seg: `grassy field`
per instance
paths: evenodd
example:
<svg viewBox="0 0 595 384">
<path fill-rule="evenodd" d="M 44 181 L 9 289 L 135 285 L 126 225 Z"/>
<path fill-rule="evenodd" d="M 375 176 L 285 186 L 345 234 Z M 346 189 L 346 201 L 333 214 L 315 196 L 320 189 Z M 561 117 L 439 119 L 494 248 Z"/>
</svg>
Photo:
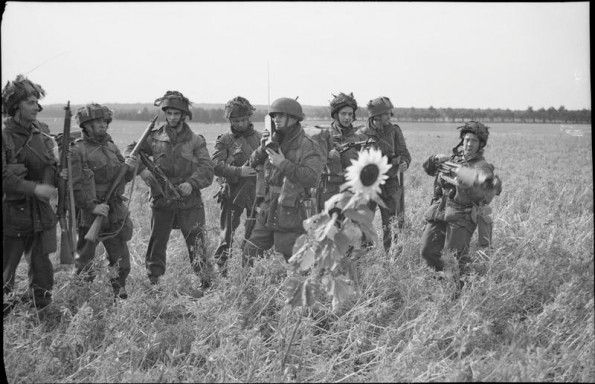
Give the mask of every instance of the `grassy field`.
<svg viewBox="0 0 595 384">
<path fill-rule="evenodd" d="M 495 224 L 493 249 L 478 249 L 472 241 L 473 273 L 458 299 L 453 300 L 454 284 L 436 280 L 418 253 L 424 224 L 422 216 L 431 199 L 432 179 L 424 173 L 420 164 L 431 154 L 448 153 L 457 142 L 456 124 L 401 123 L 413 161 L 405 177 L 407 227 L 398 233 L 397 244 L 402 246 L 402 253 L 386 255 L 377 248 L 358 260 L 361 277 L 359 292 L 333 313 L 328 299 L 310 309 L 291 309 L 285 305 L 287 268 L 282 256 L 271 253 L 249 272 L 241 270 L 238 248 L 243 229 L 238 230 L 228 279 L 215 279 L 215 286 L 203 299 L 193 300 L 187 294 L 198 282 L 191 269 L 181 233 L 174 231 L 168 247 L 168 265 L 160 293 L 150 292 L 143 262 L 150 232 L 148 188 L 137 178 L 130 206 L 135 231 L 130 243 L 132 271 L 128 280 L 129 299 L 112 304 L 109 273 L 102 246 L 97 250 L 98 278 L 82 289 L 72 283 L 70 269 L 56 268 L 53 308 L 43 320 L 34 311 L 19 307 L 4 319 L 4 363 L 9 383 L 50 382 L 282 382 L 443 381 L 595 381 L 593 195 L 591 126 L 574 126 L 585 133 L 581 138 L 562 134 L 559 125 L 523 124 L 493 124 L 485 156 L 503 180 L 503 193 L 493 201 Z M 213 253 L 218 241 L 219 208 L 212 197 L 217 189 L 216 183 L 202 191 L 207 213 L 208 248 Z M 109 129 L 120 149 L 139 136 L 147 123 L 114 121 Z M 215 137 L 229 127 L 190 124 L 193 130 L 204 135 L 212 152 Z M 27 265 L 23 260 L 18 271 L 19 290 L 26 288 Z M 54 133 L 61 130 L 62 121 L 47 121 Z"/>
</svg>

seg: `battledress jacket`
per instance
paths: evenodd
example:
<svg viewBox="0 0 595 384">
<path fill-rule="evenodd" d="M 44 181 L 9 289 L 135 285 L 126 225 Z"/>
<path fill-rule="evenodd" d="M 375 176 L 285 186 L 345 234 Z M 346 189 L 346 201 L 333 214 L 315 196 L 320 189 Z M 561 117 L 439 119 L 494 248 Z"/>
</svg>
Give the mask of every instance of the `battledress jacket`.
<svg viewBox="0 0 595 384">
<path fill-rule="evenodd" d="M 341 145 L 366 140 L 367 136 L 360 131 L 364 126 L 355 126 L 351 125 L 346 128 L 341 128 L 337 122 L 333 121 L 329 129 L 334 149 L 340 152 Z M 351 160 L 357 159 L 359 151 L 355 148 L 349 148 L 349 149 L 340 154 L 340 159 L 333 160 L 329 159 L 327 165 L 330 173 L 329 182 L 334 183 L 343 183 L 345 180 L 343 176 L 345 169 L 351 165 Z"/>
<path fill-rule="evenodd" d="M 254 186 L 254 180 L 243 180 L 240 176 L 241 168 L 249 159 L 253 151 L 260 145 L 260 141 L 262 134 L 254 130 L 254 126 L 250 123 L 250 127 L 244 132 L 237 132 L 233 129 L 229 132 L 219 135 L 216 140 L 215 147 L 211 158 L 213 163 L 215 176 L 218 176 L 220 184 L 229 183 L 231 194 L 229 198 L 233 200 L 240 189 L 240 185 L 246 182 L 250 182 Z M 254 199 L 254 187 L 250 187 L 251 199 L 246 199 L 246 201 Z"/>
<path fill-rule="evenodd" d="M 429 157 L 423 164 L 423 168 L 428 175 L 435 176 L 434 185 L 434 192 L 431 205 L 425 213 L 424 218 L 428 221 L 441 221 L 455 223 L 465 227 L 472 232 L 475 228 L 478 215 L 484 215 L 483 211 L 500 190 L 493 187 L 494 173 L 494 167 L 485 160 L 482 151 L 470 157 L 466 157 L 462 155 L 452 155 L 450 161 L 475 170 L 477 176 L 485 178 L 486 183 L 481 184 L 476 180 L 471 184 L 465 184 L 453 185 L 440 177 L 436 161 L 434 156 Z"/>
<path fill-rule="evenodd" d="M 30 128 L 22 126 L 11 117 L 5 120 L 2 132 L 2 178 L 3 200 L 3 235 L 11 237 L 31 236 L 35 233 L 55 229 L 57 218 L 49 202 L 41 200 L 35 197 L 33 192 L 37 184 L 43 183 L 57 186 L 57 163 L 54 153 L 54 142 L 49 133 L 48 125 L 38 121 L 33 121 Z M 54 240 L 49 236 L 45 237 L 51 244 L 44 244 L 43 248 L 49 252 L 55 251 L 56 241 L 54 233 Z"/>
<path fill-rule="evenodd" d="M 306 212 L 302 203 L 308 189 L 317 187 L 321 176 L 322 170 L 326 160 L 322 158 L 316 142 L 305 134 L 301 124 L 297 123 L 280 141 L 280 148 L 285 157 L 278 169 L 272 165 L 265 150 L 260 147 L 253 152 L 249 165 L 253 167 L 264 163 L 264 173 L 267 190 L 264 202 L 261 207 L 261 219 L 267 228 L 274 230 L 294 231 L 303 232 L 302 222 L 306 217 Z"/>
<path fill-rule="evenodd" d="M 153 158 L 154 163 L 162 170 L 167 178 L 176 186 L 188 181 L 192 188 L 192 193 L 179 201 L 173 206 L 167 202 L 167 207 L 186 209 L 202 204 L 200 189 L 206 188 L 212 184 L 214 176 L 213 164 L 209 155 L 204 137 L 193 132 L 184 121 L 182 131 L 178 134 L 165 123 L 158 127 L 154 128 L 145 141 L 140 150 Z M 128 145 L 126 153 L 130 153 L 134 145 Z M 139 172 L 144 167 L 140 166 Z M 159 208 L 158 203 L 154 208 Z"/>
<path fill-rule="evenodd" d="M 109 205 L 108 219 L 103 221 L 103 228 L 114 227 L 127 218 L 128 211 L 124 203 L 124 196 L 125 184 L 133 178 L 134 171 L 125 164 L 125 159 L 108 134 L 101 138 L 95 138 L 83 133 L 83 137 L 75 141 L 71 157 L 74 198 L 79 218 L 79 226 L 84 227 L 90 227 L 96 217 L 92 212 L 98 204 L 104 203 L 107 193 L 120 170 L 125 167 L 127 171 L 124 177 L 116 188 L 107 204 Z"/>
</svg>

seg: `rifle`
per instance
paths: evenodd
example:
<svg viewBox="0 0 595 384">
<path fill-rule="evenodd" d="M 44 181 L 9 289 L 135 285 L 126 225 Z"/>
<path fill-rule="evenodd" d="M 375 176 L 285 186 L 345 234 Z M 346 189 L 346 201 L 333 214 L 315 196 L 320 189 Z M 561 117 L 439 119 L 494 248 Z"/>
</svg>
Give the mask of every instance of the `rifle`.
<svg viewBox="0 0 595 384">
<path fill-rule="evenodd" d="M 71 160 L 69 151 L 70 143 L 70 133 L 71 117 L 70 104 L 69 100 L 67 104 L 64 108 L 65 112 L 63 133 L 61 139 L 61 145 L 62 149 L 60 159 L 61 170 L 66 168 L 68 172 L 68 181 L 58 177 L 58 183 L 59 195 L 57 211 L 61 229 L 61 237 L 60 264 L 73 264 L 74 259 L 75 229 L 76 221 L 74 203 Z M 66 203 L 67 197 L 71 203 L 69 208 Z M 69 193 L 68 197 L 66 196 L 67 188 Z M 66 213 L 70 211 L 70 217 Z"/>
<path fill-rule="evenodd" d="M 104 219 L 103 215 L 97 215 L 89 230 L 85 236 L 85 240 L 92 242 L 96 242 Z M 140 151 L 141 147 L 144 143 L 145 140 L 152 130 L 159 115 L 156 115 L 149 124 L 138 142 L 128 156 L 132 157 L 136 156 Z M 104 203 L 107 203 L 121 182 L 128 170 L 128 166 L 122 166 L 119 172 L 110 187 L 104 199 Z"/>
<path fill-rule="evenodd" d="M 356 148 L 359 152 L 362 148 L 365 148 L 376 143 L 375 139 L 369 138 L 368 139 L 361 141 L 344 143 L 339 145 L 339 153 L 341 154 L 352 148 Z"/>
</svg>

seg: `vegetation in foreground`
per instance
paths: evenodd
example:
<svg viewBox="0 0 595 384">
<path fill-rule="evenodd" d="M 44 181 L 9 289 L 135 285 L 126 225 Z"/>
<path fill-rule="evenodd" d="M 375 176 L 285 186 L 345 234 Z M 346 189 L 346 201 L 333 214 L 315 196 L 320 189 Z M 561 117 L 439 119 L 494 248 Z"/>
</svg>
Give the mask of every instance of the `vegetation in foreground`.
<svg viewBox="0 0 595 384">
<path fill-rule="evenodd" d="M 399 232 L 393 252 L 385 256 L 380 247 L 357 258 L 359 281 L 358 292 L 332 312 L 330 299 L 322 296 L 314 307 L 293 309 L 286 305 L 286 283 L 291 274 L 281 256 L 271 253 L 248 272 L 241 269 L 238 247 L 243 231 L 238 230 L 228 278 L 216 280 L 216 285 L 204 298 L 193 300 L 188 293 L 199 283 L 191 270 L 182 236 L 175 230 L 168 249 L 168 267 L 159 291 L 151 291 L 144 269 L 144 255 L 149 234 L 150 214 L 146 186 L 137 177 L 131 208 L 135 230 L 130 244 L 132 269 L 128 282 L 130 298 L 113 304 L 107 264 L 99 246 L 99 274 L 94 282 L 82 287 L 73 284 L 71 270 L 57 268 L 53 307 L 43 315 L 20 306 L 4 319 L 3 357 L 8 382 L 192 382 L 329 381 L 338 382 L 389 381 L 595 381 L 593 195 L 591 131 L 583 138 L 562 135 L 556 130 L 532 131 L 509 125 L 510 133 L 504 134 L 495 123 L 485 154 L 503 180 L 505 190 L 493 202 L 495 224 L 493 249 L 472 249 L 473 271 L 459 298 L 453 301 L 454 283 L 437 280 L 419 256 L 419 241 L 423 227 L 422 215 L 431 197 L 432 178 L 424 174 L 421 164 L 428 155 L 447 152 L 457 137 L 452 124 L 444 131 L 441 124 L 413 130 L 402 125 L 413 160 L 406 177 L 406 214 L 409 226 Z M 212 197 L 218 188 L 215 184 L 204 191 L 210 251 L 217 245 L 219 208 Z M 27 267 L 24 259 L 18 271 L 18 288 L 25 289 Z M 374 222 L 379 231 L 379 214 Z M 454 258 L 446 256 L 454 268 Z"/>
</svg>

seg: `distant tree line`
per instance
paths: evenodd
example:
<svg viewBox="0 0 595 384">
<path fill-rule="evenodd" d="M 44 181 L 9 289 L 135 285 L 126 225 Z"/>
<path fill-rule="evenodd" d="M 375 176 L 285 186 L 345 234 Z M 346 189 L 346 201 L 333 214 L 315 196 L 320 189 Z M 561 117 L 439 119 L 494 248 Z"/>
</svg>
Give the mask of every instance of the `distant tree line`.
<svg viewBox="0 0 595 384">
<path fill-rule="evenodd" d="M 401 121 L 426 122 L 459 122 L 471 120 L 489 123 L 500 122 L 533 123 L 591 123 L 591 110 L 586 109 L 578 110 L 567 110 L 563 105 L 557 109 L 553 107 L 535 110 L 530 106 L 526 110 L 494 109 L 444 108 L 435 108 L 431 106 L 427 108 L 397 108 L 393 110 L 396 120 Z M 158 112 L 157 108 L 150 104 L 104 104 L 114 110 L 116 119 L 129 120 L 148 121 Z M 192 121 L 210 124 L 227 122 L 223 105 L 210 104 L 200 106 L 194 105 L 192 109 L 193 117 Z M 330 119 L 330 110 L 328 106 L 302 106 L 307 119 L 316 120 L 323 120 Z M 49 117 L 64 117 L 64 105 L 53 104 L 44 107 L 43 115 Z M 257 121 L 263 121 L 267 113 L 267 106 L 257 105 L 252 120 Z M 364 122 L 367 118 L 367 111 L 360 107 L 356 113 L 358 120 Z M 81 105 L 71 105 L 73 116 Z"/>
</svg>

